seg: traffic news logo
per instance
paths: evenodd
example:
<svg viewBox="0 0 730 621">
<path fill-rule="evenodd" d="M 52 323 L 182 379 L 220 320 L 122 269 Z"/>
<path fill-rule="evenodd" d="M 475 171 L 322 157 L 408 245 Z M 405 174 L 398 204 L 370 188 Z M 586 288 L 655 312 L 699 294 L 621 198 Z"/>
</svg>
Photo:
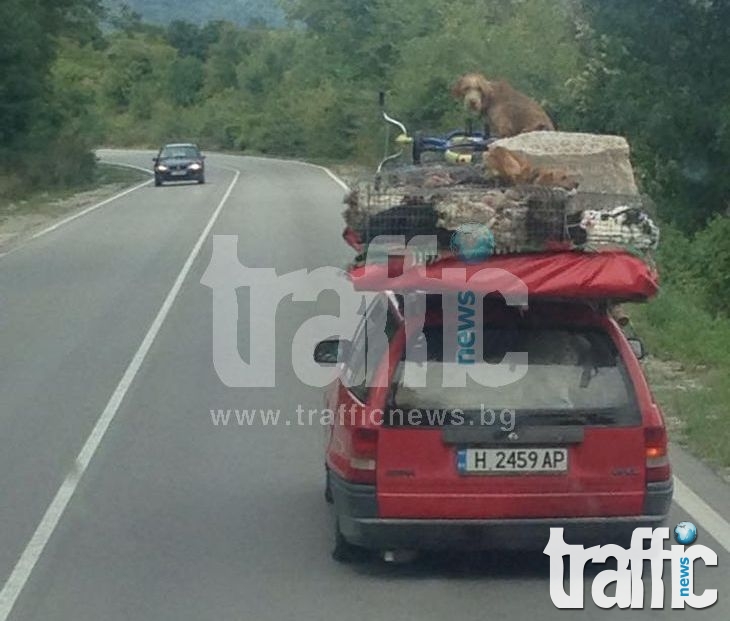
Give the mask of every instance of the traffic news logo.
<svg viewBox="0 0 730 621">
<path fill-rule="evenodd" d="M 694 579 L 694 562 L 699 559 L 707 566 L 717 566 L 718 558 L 714 551 L 704 545 L 690 545 L 696 540 L 697 530 L 691 522 L 682 522 L 674 529 L 675 539 L 678 543 L 665 550 L 664 543 L 669 537 L 669 528 L 638 528 L 634 530 L 629 550 L 614 544 L 586 548 L 582 545 L 569 545 L 563 539 L 564 528 L 552 528 L 549 541 L 544 551 L 550 558 L 550 595 L 555 606 L 560 609 L 584 609 L 584 569 L 587 562 L 604 563 L 611 557 L 616 559 L 616 569 L 603 570 L 594 577 L 591 587 L 591 595 L 594 602 L 599 608 L 643 609 L 645 605 L 644 561 L 649 561 L 651 570 L 651 590 L 650 609 L 663 609 L 665 597 L 663 575 L 665 561 L 669 561 L 671 570 L 670 591 L 672 609 L 683 609 L 687 606 L 696 609 L 708 608 L 717 602 L 718 594 L 716 589 L 707 589 L 697 594 L 698 586 Z M 569 593 L 564 590 L 564 559 L 567 555 L 569 566 Z M 606 588 L 615 583 L 615 595 L 606 595 Z M 645 541 L 651 542 L 648 546 L 643 545 Z"/>
</svg>

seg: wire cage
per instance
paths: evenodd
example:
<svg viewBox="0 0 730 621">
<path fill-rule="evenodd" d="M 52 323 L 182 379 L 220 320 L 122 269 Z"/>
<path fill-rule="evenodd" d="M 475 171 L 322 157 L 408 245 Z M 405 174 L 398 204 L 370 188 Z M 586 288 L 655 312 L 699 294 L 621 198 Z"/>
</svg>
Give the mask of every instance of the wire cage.
<svg viewBox="0 0 730 621">
<path fill-rule="evenodd" d="M 359 194 L 358 200 L 362 205 L 362 213 L 356 229 L 365 245 L 382 236 L 402 236 L 406 244 L 416 236 L 435 236 L 439 249 L 450 248 L 453 233 L 467 229 L 492 236 L 495 254 L 541 251 L 553 246 L 569 244 L 568 219 L 569 193 L 563 190 L 534 186 L 504 188 L 485 186 L 460 185 L 451 187 L 415 188 L 405 186 L 382 189 L 371 187 Z"/>
<path fill-rule="evenodd" d="M 659 242 L 659 230 L 652 219 L 653 205 L 645 196 L 582 192 L 538 185 L 506 186 L 496 179 L 485 176 L 479 167 L 427 166 L 406 166 L 382 172 L 373 182 L 361 184 L 347 197 L 348 208 L 344 214 L 349 227 L 356 232 L 365 248 L 380 236 L 402 236 L 406 244 L 417 236 L 435 236 L 438 250 L 451 249 L 454 234 L 465 229 L 491 237 L 493 254 L 504 254 L 576 249 L 580 250 L 623 249 L 640 254 L 650 254 Z"/>
<path fill-rule="evenodd" d="M 642 195 L 632 195 L 585 193 L 578 193 L 571 201 L 571 208 L 568 217 L 568 231 L 571 240 L 576 246 L 586 250 L 623 249 L 650 259 L 660 240 L 660 231 L 652 216 L 656 213 L 656 207 L 649 197 Z"/>
</svg>

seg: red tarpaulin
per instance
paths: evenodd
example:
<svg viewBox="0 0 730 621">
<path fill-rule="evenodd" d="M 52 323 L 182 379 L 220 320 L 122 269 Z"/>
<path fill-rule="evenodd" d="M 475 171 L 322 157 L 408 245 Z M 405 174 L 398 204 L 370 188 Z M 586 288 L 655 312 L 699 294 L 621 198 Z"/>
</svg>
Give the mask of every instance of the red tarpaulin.
<svg viewBox="0 0 730 621">
<path fill-rule="evenodd" d="M 505 294 L 520 293 L 525 285 L 530 297 L 625 301 L 634 300 L 646 300 L 658 292 L 658 276 L 655 270 L 639 258 L 626 252 L 616 251 L 592 252 L 577 252 L 576 251 L 494 256 L 478 263 L 467 263 L 452 257 L 445 258 L 427 266 L 412 267 L 403 274 L 403 257 L 392 256 L 388 262 L 350 268 L 350 276 L 356 289 L 372 291 L 412 291 L 417 290 L 439 292 L 467 290 L 487 294 L 498 292 Z M 461 268 L 465 271 L 466 283 L 459 273 L 443 273 L 446 268 Z"/>
</svg>

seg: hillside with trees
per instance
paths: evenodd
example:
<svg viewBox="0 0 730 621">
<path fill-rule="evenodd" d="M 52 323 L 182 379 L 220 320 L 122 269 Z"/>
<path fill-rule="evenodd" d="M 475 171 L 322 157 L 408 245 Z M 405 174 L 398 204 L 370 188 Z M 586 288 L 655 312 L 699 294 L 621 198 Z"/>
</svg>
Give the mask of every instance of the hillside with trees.
<svg viewBox="0 0 730 621">
<path fill-rule="evenodd" d="M 187 21 L 198 24 L 221 20 L 230 22 L 240 26 L 246 26 L 257 23 L 272 26 L 281 26 L 284 22 L 284 14 L 278 4 L 269 0 L 198 0 L 194 2 L 181 2 L 177 0 L 103 0 L 103 4 L 112 14 L 121 12 L 125 7 L 138 14 L 147 22 L 164 25 L 177 20 Z"/>
</svg>

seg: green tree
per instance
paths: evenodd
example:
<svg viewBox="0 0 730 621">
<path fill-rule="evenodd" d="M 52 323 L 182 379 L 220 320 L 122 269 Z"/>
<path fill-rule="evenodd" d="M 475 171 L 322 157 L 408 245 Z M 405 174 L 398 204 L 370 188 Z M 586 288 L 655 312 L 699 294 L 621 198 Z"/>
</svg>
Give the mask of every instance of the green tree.
<svg viewBox="0 0 730 621">
<path fill-rule="evenodd" d="M 207 60 L 205 70 L 205 89 L 208 94 L 214 93 L 238 86 L 237 66 L 249 52 L 253 39 L 261 38 L 255 33 L 248 33 L 229 24 L 220 22 L 214 25 L 216 29 L 216 37 L 209 47 L 207 53 Z"/>
<path fill-rule="evenodd" d="M 715 216 L 710 222 L 707 227 L 698 233 L 693 241 L 694 255 L 690 255 L 690 261 L 694 259 L 694 272 L 696 279 L 693 285 L 699 284 L 704 294 L 705 305 L 711 312 L 730 315 L 730 217 L 724 216 Z"/>
<path fill-rule="evenodd" d="M 130 36 L 119 34 L 112 37 L 106 53 L 107 68 L 104 74 L 102 85 L 103 101 L 116 113 L 127 111 L 135 96 L 135 92 L 141 89 L 146 89 L 149 84 L 154 86 L 154 95 L 162 93 L 168 79 L 169 64 L 176 58 L 176 51 L 168 45 L 153 38 L 138 35 Z"/>
<path fill-rule="evenodd" d="M 144 31 L 145 26 L 141 14 L 132 9 L 125 4 L 120 6 L 117 10 L 110 12 L 107 16 L 107 22 L 113 29 L 130 35 Z"/>
<path fill-rule="evenodd" d="M 594 32 L 592 39 L 593 56 L 598 59 L 583 80 L 583 120 L 587 128 L 624 134 L 630 138 L 639 172 L 646 188 L 656 197 L 665 218 L 672 220 L 687 232 L 697 229 L 713 214 L 725 210 L 730 200 L 730 179 L 727 174 L 727 163 L 730 159 L 730 75 L 724 68 L 730 55 L 730 3 L 724 1 L 658 0 L 651 2 L 585 0 L 586 16 Z"/>
<path fill-rule="evenodd" d="M 100 8 L 97 0 L 2 0 L 3 18 L 0 22 L 0 59 L 3 69 L 0 73 L 0 162 L 4 176 L 13 171 L 21 175 L 36 168 L 31 162 L 36 154 L 46 152 L 63 142 L 66 121 L 72 122 L 74 113 L 65 106 L 76 104 L 76 90 L 64 91 L 65 83 L 54 81 L 51 70 L 61 38 L 67 38 L 84 44 L 99 45 L 101 36 L 97 25 Z M 82 136 L 86 128 L 80 126 Z"/>
<path fill-rule="evenodd" d="M 361 78 L 376 74 L 382 75 L 381 59 L 373 55 L 370 43 L 376 32 L 378 0 L 362 0 L 355 2 L 348 0 L 283 0 L 282 3 L 290 19 L 301 22 L 306 25 L 310 33 L 319 38 L 325 48 L 331 63 L 330 70 L 335 70 L 344 78 Z"/>
<path fill-rule="evenodd" d="M 177 50 L 181 56 L 193 56 L 201 60 L 206 60 L 209 48 L 220 39 L 221 33 L 225 27 L 225 22 L 212 22 L 202 26 L 181 20 L 175 20 L 168 25 L 165 32 L 165 37 L 168 43 Z"/>
<path fill-rule="evenodd" d="M 198 95 L 203 85 L 204 77 L 203 63 L 198 58 L 191 56 L 174 59 L 169 67 L 168 86 L 169 98 L 176 105 L 186 107 L 190 106 L 198 100 Z"/>
</svg>

